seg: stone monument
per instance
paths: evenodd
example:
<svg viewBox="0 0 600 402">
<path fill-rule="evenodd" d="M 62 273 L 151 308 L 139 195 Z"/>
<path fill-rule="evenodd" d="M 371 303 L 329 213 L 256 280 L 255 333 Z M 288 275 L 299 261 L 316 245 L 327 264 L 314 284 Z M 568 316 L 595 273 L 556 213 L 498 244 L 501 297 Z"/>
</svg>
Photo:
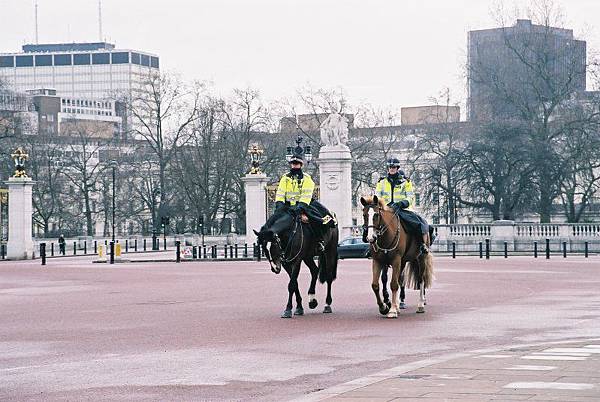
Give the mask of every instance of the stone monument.
<svg viewBox="0 0 600 402">
<path fill-rule="evenodd" d="M 31 178 L 27 176 L 25 169 L 25 162 L 28 158 L 28 154 L 24 152 L 22 148 L 19 148 L 11 154 L 15 164 L 15 170 L 14 175 L 5 183 L 8 185 L 9 193 L 8 213 L 9 217 L 8 239 L 7 246 L 7 257 L 14 260 L 31 259 L 35 256 L 34 246 L 32 236 L 32 188 L 34 183 Z"/>
<path fill-rule="evenodd" d="M 320 201 L 336 215 L 340 234 L 340 240 L 352 234 L 352 191 L 351 172 L 352 158 L 350 150 L 347 145 L 348 139 L 348 120 L 340 114 L 334 113 L 321 123 L 320 130 L 321 140 L 323 144 L 319 152 L 318 162 L 320 175 Z"/>
<path fill-rule="evenodd" d="M 245 175 L 242 179 L 245 185 L 246 207 L 246 243 L 256 243 L 256 236 L 252 230 L 259 231 L 261 227 L 267 219 L 266 214 L 267 203 L 266 196 L 266 189 L 269 179 L 260 169 L 260 160 L 264 151 L 255 144 L 250 147 L 248 152 L 251 157 L 252 165 L 249 173 Z"/>
</svg>

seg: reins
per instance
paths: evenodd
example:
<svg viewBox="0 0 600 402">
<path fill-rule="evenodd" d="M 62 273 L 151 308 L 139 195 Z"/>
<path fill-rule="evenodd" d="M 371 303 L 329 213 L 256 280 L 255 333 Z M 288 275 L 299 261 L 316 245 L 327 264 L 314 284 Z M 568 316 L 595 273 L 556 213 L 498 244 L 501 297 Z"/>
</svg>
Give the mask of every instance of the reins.
<svg viewBox="0 0 600 402">
<path fill-rule="evenodd" d="M 380 224 L 380 228 L 377 228 L 373 225 L 363 225 L 363 229 L 371 227 L 376 231 L 374 240 L 372 243 L 374 247 L 374 251 L 377 252 L 381 251 L 385 253 L 395 250 L 398 246 L 400 239 L 400 231 L 401 225 L 399 217 L 395 213 L 394 215 L 396 218 L 398 223 L 397 228 L 394 239 L 392 241 L 393 246 L 389 248 L 383 247 L 378 243 L 379 237 L 385 233 L 389 230 L 389 226 L 384 223 Z M 378 209 L 377 214 L 381 216 L 382 209 L 379 206 L 369 205 L 369 208 Z M 368 223 L 368 214 L 363 216 Z"/>
</svg>

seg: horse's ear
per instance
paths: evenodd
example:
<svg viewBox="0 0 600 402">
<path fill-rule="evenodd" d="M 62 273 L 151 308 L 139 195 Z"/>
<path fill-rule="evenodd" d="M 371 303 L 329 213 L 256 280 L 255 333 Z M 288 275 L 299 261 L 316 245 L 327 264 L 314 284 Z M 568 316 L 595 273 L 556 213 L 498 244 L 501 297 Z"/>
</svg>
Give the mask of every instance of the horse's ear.
<svg viewBox="0 0 600 402">
<path fill-rule="evenodd" d="M 363 206 L 366 206 L 367 204 L 367 202 L 364 197 L 361 196 L 360 201 Z"/>
<path fill-rule="evenodd" d="M 259 236 L 259 232 L 257 232 L 257 231 L 253 229 L 254 234 L 257 236 Z"/>
<path fill-rule="evenodd" d="M 378 203 L 378 198 L 375 194 L 373 197 L 373 201 L 372 199 L 374 205 L 377 205 Z"/>
</svg>

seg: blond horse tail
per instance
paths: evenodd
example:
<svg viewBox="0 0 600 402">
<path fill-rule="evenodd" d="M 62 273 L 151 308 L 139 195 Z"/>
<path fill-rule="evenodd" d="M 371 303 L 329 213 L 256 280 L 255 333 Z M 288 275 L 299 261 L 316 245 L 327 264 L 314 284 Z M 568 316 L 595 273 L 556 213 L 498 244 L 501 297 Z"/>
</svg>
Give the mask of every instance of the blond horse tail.
<svg viewBox="0 0 600 402">
<path fill-rule="evenodd" d="M 430 288 L 432 285 L 434 279 L 433 266 L 433 257 L 430 251 L 429 253 L 423 254 L 418 258 L 418 261 L 408 262 L 406 264 L 404 278 L 404 286 L 418 291 L 420 282 L 422 281 L 425 289 Z"/>
</svg>

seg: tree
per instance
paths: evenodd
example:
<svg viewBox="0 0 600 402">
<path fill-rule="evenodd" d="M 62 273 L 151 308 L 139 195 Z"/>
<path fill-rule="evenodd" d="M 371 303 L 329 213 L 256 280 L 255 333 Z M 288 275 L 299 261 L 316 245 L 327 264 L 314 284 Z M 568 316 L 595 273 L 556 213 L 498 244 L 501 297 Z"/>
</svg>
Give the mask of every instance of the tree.
<svg viewBox="0 0 600 402">
<path fill-rule="evenodd" d="M 128 100 L 128 112 L 132 117 L 131 131 L 135 137 L 144 141 L 143 152 L 153 154 L 158 172 L 158 193 L 153 193 L 152 197 L 146 197 L 146 202 L 158 200 L 158 214 L 153 214 L 153 225 L 156 230 L 160 222 L 157 218 L 170 215 L 169 206 L 174 194 L 172 187 L 167 182 L 168 169 L 178 147 L 186 144 L 189 140 L 193 124 L 199 117 L 199 104 L 203 86 L 197 83 L 190 86 L 183 83 L 180 79 L 173 75 L 162 73 L 148 75 L 140 90 L 135 92 L 135 96 Z M 155 210 L 156 206 L 152 205 L 151 210 Z"/>
</svg>

